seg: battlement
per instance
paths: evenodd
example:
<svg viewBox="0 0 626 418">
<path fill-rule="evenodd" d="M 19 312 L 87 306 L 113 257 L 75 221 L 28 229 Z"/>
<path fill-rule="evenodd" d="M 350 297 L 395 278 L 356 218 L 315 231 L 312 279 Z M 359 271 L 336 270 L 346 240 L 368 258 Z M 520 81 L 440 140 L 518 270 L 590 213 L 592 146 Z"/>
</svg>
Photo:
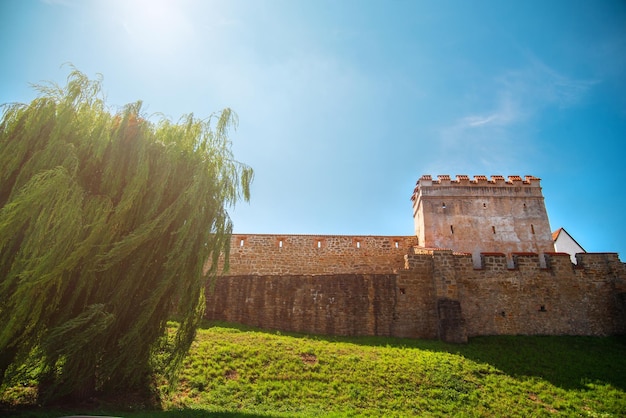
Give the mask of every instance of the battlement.
<svg viewBox="0 0 626 418">
<path fill-rule="evenodd" d="M 466 342 L 468 337 L 483 335 L 609 335 L 623 333 L 626 329 L 624 294 L 626 290 L 626 268 L 615 253 L 577 254 L 578 265 L 573 265 L 567 253 L 544 253 L 546 267 L 541 266 L 539 253 L 519 252 L 512 255 L 515 267 L 509 267 L 505 253 L 482 252 L 480 268 L 474 267 L 471 255 L 440 248 L 427 248 L 411 245 L 411 237 L 311 236 L 301 235 L 248 235 L 233 235 L 231 254 L 231 271 L 218 279 L 207 295 L 206 318 L 289 331 L 339 335 L 377 335 L 419 338 L 439 338 L 451 342 Z"/>
<path fill-rule="evenodd" d="M 626 280 L 626 264 L 621 262 L 617 253 L 581 253 L 576 255 L 579 264 L 573 265 L 568 253 L 551 252 L 540 255 L 532 252 L 518 252 L 510 254 L 513 261 L 512 267 L 505 253 L 497 252 L 481 252 L 480 257 L 480 262 L 478 266 L 473 265 L 471 254 L 453 251 L 448 249 L 415 247 L 408 252 L 405 258 L 405 269 L 411 269 L 423 265 L 429 260 L 436 263 L 441 256 L 446 257 L 449 265 L 454 266 L 456 273 L 461 272 L 463 276 L 476 279 L 483 278 L 483 272 L 508 272 L 513 274 L 552 275 L 564 272 L 569 275 L 580 274 L 594 280 L 612 280 L 616 278 Z"/>
<path fill-rule="evenodd" d="M 433 179 L 431 175 L 422 175 L 420 179 L 416 182 L 416 187 L 445 186 L 471 185 L 484 186 L 524 186 L 539 187 L 540 179 L 531 175 L 527 175 L 523 177 L 516 175 L 510 175 L 506 180 L 504 176 L 498 175 L 492 175 L 489 180 L 487 176 L 481 175 L 475 175 L 472 179 L 467 175 L 456 175 L 456 179 L 451 179 L 450 175 L 438 175 L 437 179 Z"/>
<path fill-rule="evenodd" d="M 626 332 L 626 266 L 615 253 L 576 253 L 577 264 L 573 264 L 569 254 L 556 252 L 539 179 L 533 176 L 477 176 L 458 175 L 453 179 L 448 175 L 422 175 L 412 195 L 415 236 L 233 234 L 230 243 L 230 267 L 220 275 L 207 295 L 207 318 L 291 331 L 343 335 L 384 335 L 419 338 L 438 338 L 451 342 L 466 342 L 468 337 L 482 335 L 612 335 Z"/>
<path fill-rule="evenodd" d="M 572 264 L 568 254 L 555 252 L 540 254 L 533 252 L 514 252 L 508 255 L 501 252 L 480 252 L 479 263 L 472 263 L 472 254 L 444 248 L 430 248 L 416 245 L 416 238 L 412 236 L 308 235 L 278 234 L 235 234 L 231 236 L 230 267 L 225 274 L 230 276 L 253 275 L 334 274 L 388 274 L 430 263 L 433 257 L 443 255 L 452 257 L 455 267 L 469 276 L 476 275 L 470 271 L 498 272 L 505 271 L 537 272 L 576 271 L 616 277 L 626 277 L 626 269 L 616 253 L 585 253 L 577 254 L 578 265 Z"/>
<path fill-rule="evenodd" d="M 477 175 L 472 178 L 466 175 L 457 175 L 455 180 L 448 175 L 438 175 L 437 179 L 433 179 L 431 175 L 422 175 L 420 179 L 417 181 L 411 197 L 415 207 L 419 198 L 434 195 L 469 196 L 492 195 L 501 195 L 507 192 L 511 195 L 520 194 L 519 188 L 525 188 L 524 196 L 532 195 L 541 196 L 540 179 L 531 175 L 527 175 L 523 178 L 516 175 L 512 175 L 505 179 L 505 177 L 500 175 L 493 175 L 489 178 L 483 175 Z"/>
</svg>

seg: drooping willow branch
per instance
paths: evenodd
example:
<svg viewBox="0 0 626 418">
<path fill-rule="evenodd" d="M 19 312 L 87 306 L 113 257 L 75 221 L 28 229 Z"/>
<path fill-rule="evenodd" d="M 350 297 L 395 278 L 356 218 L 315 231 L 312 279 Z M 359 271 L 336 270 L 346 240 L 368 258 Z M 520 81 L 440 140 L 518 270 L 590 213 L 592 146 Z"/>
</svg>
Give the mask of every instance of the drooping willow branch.
<svg viewBox="0 0 626 418">
<path fill-rule="evenodd" d="M 40 96 L 28 104 L 4 105 L 0 127 L 0 324 L 0 379 L 11 380 L 35 352 L 44 365 L 40 377 L 52 398 L 65 394 L 139 386 L 149 370 L 151 354 L 161 346 L 167 320 L 174 312 L 181 321 L 168 362 L 173 370 L 189 347 L 204 306 L 205 283 L 217 274 L 217 257 L 228 250 L 232 224 L 227 211 L 241 199 L 249 200 L 252 169 L 234 159 L 228 134 L 238 121 L 229 108 L 202 121 L 188 114 L 176 124 L 164 118 L 154 123 L 141 116 L 141 102 L 130 104 L 117 113 L 109 112 L 101 95 L 101 79 L 93 81 L 74 68 L 64 88 L 54 85 L 38 86 Z"/>
</svg>

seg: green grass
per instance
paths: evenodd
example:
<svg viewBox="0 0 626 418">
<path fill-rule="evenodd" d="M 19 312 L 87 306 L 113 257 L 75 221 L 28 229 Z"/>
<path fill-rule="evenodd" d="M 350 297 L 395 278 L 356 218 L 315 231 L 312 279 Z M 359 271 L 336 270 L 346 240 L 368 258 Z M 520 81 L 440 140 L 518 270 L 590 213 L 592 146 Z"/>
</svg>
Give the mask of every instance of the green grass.
<svg viewBox="0 0 626 418">
<path fill-rule="evenodd" d="M 531 417 L 553 416 L 626 417 L 626 338 L 562 337 L 475 337 L 466 345 L 453 345 L 435 341 L 371 337 L 339 338 L 278 333 L 222 325 L 200 329 L 178 383 L 170 390 L 164 381 L 157 389 L 160 394 L 163 411 L 138 411 L 99 407 L 92 410 L 75 410 L 70 413 L 92 413 L 131 417 L 192 417 L 213 416 L 236 417 L 271 416 L 392 416 Z M 28 409 L 14 414 L 23 417 L 56 417 L 69 412 Z M 16 399 L 18 395 L 4 393 L 4 399 Z"/>
</svg>

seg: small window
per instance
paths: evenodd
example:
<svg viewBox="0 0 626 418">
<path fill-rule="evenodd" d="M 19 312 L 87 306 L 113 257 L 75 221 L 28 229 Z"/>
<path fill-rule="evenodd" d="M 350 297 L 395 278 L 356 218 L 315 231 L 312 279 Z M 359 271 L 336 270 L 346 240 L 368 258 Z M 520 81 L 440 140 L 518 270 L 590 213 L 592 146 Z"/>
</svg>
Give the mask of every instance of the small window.
<svg viewBox="0 0 626 418">
<path fill-rule="evenodd" d="M 452 225 L 450 225 L 451 234 L 454 234 L 454 226 Z"/>
<path fill-rule="evenodd" d="M 243 247 L 245 243 L 245 240 L 243 239 L 241 239 L 239 245 L 241 247 Z"/>
<path fill-rule="evenodd" d="M 486 206 L 486 203 L 483 203 L 483 208 L 486 208 L 487 204 Z"/>
<path fill-rule="evenodd" d="M 531 224 L 531 233 L 534 234 L 535 234 L 535 231 L 534 226 L 535 225 Z"/>
<path fill-rule="evenodd" d="M 490 227 L 492 228 L 492 233 L 495 234 L 496 233 L 496 229 L 495 226 Z"/>
<path fill-rule="evenodd" d="M 394 241 L 395 248 L 399 248 L 399 242 L 398 241 Z"/>
<path fill-rule="evenodd" d="M 399 288 L 399 292 L 401 295 L 405 295 L 406 293 L 406 289 L 404 288 Z"/>
<path fill-rule="evenodd" d="M 279 240 L 278 244 L 279 248 L 282 248 L 283 246 L 283 240 L 281 240 L 283 239 Z"/>
<path fill-rule="evenodd" d="M 356 248 L 359 249 L 361 248 L 361 243 L 360 241 L 356 241 Z"/>
<path fill-rule="evenodd" d="M 322 242 L 323 241 L 319 240 L 317 242 L 317 248 L 321 248 L 322 246 Z"/>
<path fill-rule="evenodd" d="M 446 205 L 444 201 L 442 204 L 442 208 L 445 209 L 446 207 Z"/>
</svg>

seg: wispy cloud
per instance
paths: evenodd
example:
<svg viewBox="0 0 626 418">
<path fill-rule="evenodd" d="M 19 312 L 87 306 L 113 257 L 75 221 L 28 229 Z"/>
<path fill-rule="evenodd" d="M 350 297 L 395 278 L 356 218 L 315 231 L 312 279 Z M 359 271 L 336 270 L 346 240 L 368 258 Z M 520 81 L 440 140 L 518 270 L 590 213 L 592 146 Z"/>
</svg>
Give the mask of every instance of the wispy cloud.
<svg viewBox="0 0 626 418">
<path fill-rule="evenodd" d="M 523 119 L 524 113 L 517 102 L 511 98 L 509 92 L 499 92 L 494 108 L 486 112 L 473 114 L 462 117 L 453 125 L 459 128 L 463 128 L 468 129 L 495 126 L 501 127 L 513 124 Z"/>
<path fill-rule="evenodd" d="M 524 68 L 507 72 L 497 79 L 500 89 L 513 97 L 530 112 L 536 112 L 548 106 L 556 106 L 560 108 L 565 108 L 575 106 L 583 100 L 587 93 L 599 80 L 580 79 L 563 74 L 536 58 L 531 56 L 529 60 L 529 65 Z"/>
<path fill-rule="evenodd" d="M 512 165 L 520 159 L 520 142 L 526 143 L 523 152 L 532 152 L 532 138 L 525 138 L 525 132 L 532 132 L 533 121 L 548 110 L 559 111 L 582 104 L 590 89 L 600 81 L 575 78 L 559 72 L 535 57 L 531 57 L 526 67 L 505 72 L 493 78 L 491 85 L 484 86 L 485 94 L 473 103 L 467 103 L 467 107 L 475 106 L 480 108 L 475 111 L 461 116 L 438 130 L 440 150 L 445 159 L 446 165 L 465 166 L 475 169 L 479 166 L 493 170 Z M 438 161 L 432 164 L 441 165 Z"/>
</svg>

